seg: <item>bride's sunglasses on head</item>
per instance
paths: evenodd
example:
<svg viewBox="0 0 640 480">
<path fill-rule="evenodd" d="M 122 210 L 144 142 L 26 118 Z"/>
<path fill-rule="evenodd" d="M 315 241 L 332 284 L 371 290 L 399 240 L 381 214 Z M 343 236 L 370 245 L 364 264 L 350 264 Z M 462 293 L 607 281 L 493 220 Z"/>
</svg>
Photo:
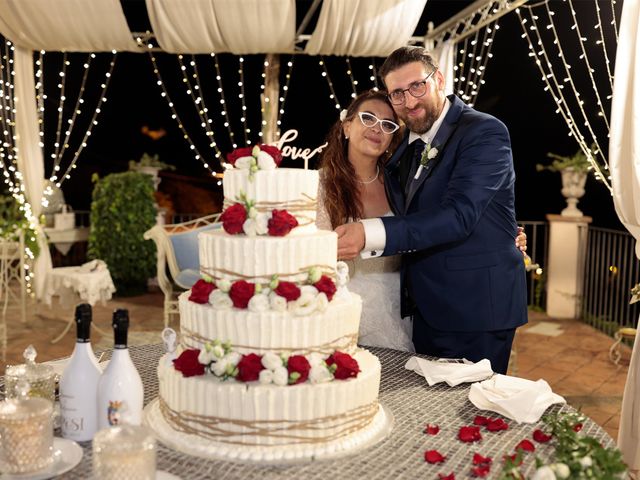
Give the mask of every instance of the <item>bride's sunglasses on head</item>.
<svg viewBox="0 0 640 480">
<path fill-rule="evenodd" d="M 380 127 L 382 132 L 386 134 L 391 134 L 399 129 L 399 125 L 392 121 L 380 119 L 373 114 L 368 112 L 358 112 L 358 115 L 362 124 L 366 127 L 371 128 L 380 122 Z"/>
</svg>

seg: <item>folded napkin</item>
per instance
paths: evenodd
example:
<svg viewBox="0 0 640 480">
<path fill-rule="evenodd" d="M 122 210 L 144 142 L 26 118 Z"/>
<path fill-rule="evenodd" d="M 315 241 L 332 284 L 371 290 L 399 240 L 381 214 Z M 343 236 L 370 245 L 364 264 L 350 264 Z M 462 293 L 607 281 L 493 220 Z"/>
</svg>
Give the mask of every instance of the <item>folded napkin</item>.
<svg viewBox="0 0 640 480">
<path fill-rule="evenodd" d="M 83 273 L 87 273 L 106 270 L 107 267 L 105 262 L 102 260 L 93 260 L 83 264 L 79 267 L 79 271 Z"/>
<path fill-rule="evenodd" d="M 566 402 L 564 398 L 552 392 L 547 382 L 543 380 L 533 381 L 515 377 L 497 374 L 490 379 L 471 385 L 469 399 L 478 409 L 489 410 L 501 414 L 520 423 L 536 423 L 548 407 L 553 404 Z"/>
<path fill-rule="evenodd" d="M 484 359 L 476 363 L 472 363 L 464 358 L 463 363 L 452 363 L 446 360 L 431 361 L 416 357 L 411 357 L 405 365 L 406 369 L 411 370 L 425 377 L 430 386 L 440 382 L 445 382 L 450 386 L 455 386 L 467 382 L 476 382 L 490 377 L 493 373 L 489 359 Z"/>
</svg>

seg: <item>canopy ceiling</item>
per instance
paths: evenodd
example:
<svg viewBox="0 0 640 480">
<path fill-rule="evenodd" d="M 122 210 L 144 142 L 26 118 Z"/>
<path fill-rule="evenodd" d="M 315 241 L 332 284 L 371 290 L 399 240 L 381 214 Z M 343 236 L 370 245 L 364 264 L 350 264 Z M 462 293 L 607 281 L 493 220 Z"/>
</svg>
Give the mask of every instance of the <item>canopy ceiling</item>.
<svg viewBox="0 0 640 480">
<path fill-rule="evenodd" d="M 413 35 L 428 0 L 333 0 L 315 1 L 309 8 L 313 11 L 320 4 L 318 21 L 303 50 L 296 50 L 296 42 L 300 37 L 296 29 L 296 12 L 297 4 L 295 0 L 145 0 L 155 40 L 162 50 L 174 53 L 192 53 L 229 52 L 237 54 L 266 53 L 291 53 L 298 51 L 315 55 L 385 56 L 398 47 L 407 44 Z M 0 33 L 19 47 L 30 50 L 95 52 L 112 50 L 138 52 L 146 51 L 135 42 L 119 0 L 0 0 Z"/>
</svg>

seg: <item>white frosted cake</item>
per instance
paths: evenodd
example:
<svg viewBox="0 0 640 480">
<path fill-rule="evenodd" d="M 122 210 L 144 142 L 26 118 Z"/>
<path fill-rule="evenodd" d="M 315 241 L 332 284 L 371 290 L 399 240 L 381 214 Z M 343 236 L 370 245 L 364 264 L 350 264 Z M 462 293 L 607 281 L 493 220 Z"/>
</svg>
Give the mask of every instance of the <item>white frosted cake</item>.
<svg viewBox="0 0 640 480">
<path fill-rule="evenodd" d="M 229 158 L 235 168 L 224 173 L 225 209 L 221 217 L 223 229 L 201 233 L 198 239 L 202 279 L 179 298 L 180 324 L 180 349 L 173 354 L 167 353 L 158 366 L 159 397 L 147 410 L 147 422 L 166 444 L 195 455 L 259 461 L 305 460 L 345 454 L 380 439 L 388 430 L 390 422 L 378 402 L 381 366 L 376 356 L 356 346 L 362 304 L 360 297 L 347 291 L 347 266 L 337 261 L 337 234 L 315 229 L 315 218 L 318 175 L 316 171 L 275 168 L 281 160 L 276 148 L 261 146 L 234 152 Z"/>
</svg>

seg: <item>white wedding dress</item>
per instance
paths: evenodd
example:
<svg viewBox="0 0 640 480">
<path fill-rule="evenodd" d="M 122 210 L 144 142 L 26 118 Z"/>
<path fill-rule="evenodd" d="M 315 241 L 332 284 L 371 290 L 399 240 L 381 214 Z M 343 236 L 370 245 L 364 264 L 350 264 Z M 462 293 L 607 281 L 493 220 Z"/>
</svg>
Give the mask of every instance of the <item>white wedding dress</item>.
<svg viewBox="0 0 640 480">
<path fill-rule="evenodd" d="M 350 278 L 348 285 L 349 290 L 361 296 L 363 301 L 363 307 L 360 325 L 358 343 L 362 345 L 382 347 L 405 351 L 415 351 L 412 341 L 412 323 L 410 318 L 402 318 L 400 312 L 400 256 L 392 256 L 363 259 L 358 256 L 355 260 L 348 261 Z M 319 229 L 332 230 L 328 214 L 324 208 L 324 197 L 322 187 L 320 187 L 318 197 L 318 209 L 316 223 Z"/>
</svg>

